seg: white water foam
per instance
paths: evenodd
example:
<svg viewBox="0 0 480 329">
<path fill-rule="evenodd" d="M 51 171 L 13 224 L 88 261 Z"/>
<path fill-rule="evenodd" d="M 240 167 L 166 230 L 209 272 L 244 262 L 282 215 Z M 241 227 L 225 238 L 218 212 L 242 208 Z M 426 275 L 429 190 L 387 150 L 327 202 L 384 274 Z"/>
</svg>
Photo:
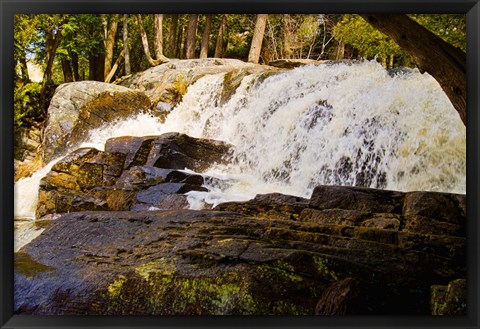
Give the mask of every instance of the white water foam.
<svg viewBox="0 0 480 329">
<path fill-rule="evenodd" d="M 220 139 L 235 145 L 237 161 L 234 165 L 211 168 L 211 172 L 236 178 L 240 182 L 221 192 L 229 194 L 252 195 L 257 193 L 278 192 L 308 197 L 315 185 L 358 185 L 402 191 L 420 190 L 465 193 L 466 179 L 466 137 L 465 128 L 453 106 L 436 81 L 429 74 L 420 74 L 416 69 L 392 76 L 375 62 L 365 62 L 352 65 L 342 64 L 314 66 L 305 66 L 285 73 L 272 76 L 262 81 L 253 76 L 246 77 L 234 96 L 225 105 L 218 105 L 223 75 L 207 76 L 190 87 L 182 102 L 168 117 L 165 127 L 197 137 Z"/>
</svg>

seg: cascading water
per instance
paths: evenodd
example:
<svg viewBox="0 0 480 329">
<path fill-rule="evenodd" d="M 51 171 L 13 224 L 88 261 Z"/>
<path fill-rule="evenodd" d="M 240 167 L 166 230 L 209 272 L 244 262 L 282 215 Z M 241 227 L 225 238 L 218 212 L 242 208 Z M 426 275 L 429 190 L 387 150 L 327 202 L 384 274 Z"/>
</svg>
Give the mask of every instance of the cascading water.
<svg viewBox="0 0 480 329">
<path fill-rule="evenodd" d="M 246 200 L 260 193 L 276 192 L 308 197 L 315 185 L 354 185 L 404 191 L 420 190 L 465 193 L 466 179 L 466 130 L 457 113 L 436 81 L 427 74 L 421 74 L 416 70 L 404 70 L 391 75 L 377 62 L 364 62 L 305 66 L 279 74 L 259 74 L 246 76 L 231 98 L 222 104 L 222 92 L 225 74 L 206 75 L 189 87 L 180 104 L 172 110 L 163 124 L 152 116 L 141 115 L 91 131 L 89 142 L 82 145 L 103 149 L 105 141 L 110 137 L 123 136 L 155 135 L 172 131 L 182 132 L 192 136 L 222 140 L 235 145 L 236 157 L 233 164 L 211 168 L 204 174 L 227 180 L 228 184 L 207 186 L 211 192 L 189 192 L 190 208 L 199 209 L 206 203 L 213 204 L 233 200 Z M 45 169 L 27 184 L 29 178 L 15 184 L 16 200 L 27 200 L 32 197 L 19 196 L 28 184 L 31 195 L 38 192 L 38 181 L 50 169 Z M 35 202 L 28 207 L 23 202 L 15 208 L 15 216 L 32 217 L 35 209 Z"/>
<path fill-rule="evenodd" d="M 245 78 L 233 97 L 225 104 L 219 105 L 219 92 L 223 79 L 222 75 L 206 77 L 190 87 L 182 102 L 168 117 L 165 126 L 172 130 L 186 133 L 196 137 L 205 137 L 227 141 L 236 147 L 237 161 L 234 165 L 212 168 L 210 174 L 220 173 L 234 176 L 242 182 L 223 192 L 244 194 L 248 191 L 251 195 L 274 191 L 308 197 L 315 186 L 320 184 L 364 186 L 405 191 L 417 190 L 465 193 L 466 177 L 466 159 L 465 128 L 454 108 L 435 80 L 427 74 L 421 74 L 416 70 L 404 70 L 391 75 L 376 62 L 364 62 L 351 65 L 343 64 L 308 66 L 268 77 L 252 76 Z"/>
</svg>

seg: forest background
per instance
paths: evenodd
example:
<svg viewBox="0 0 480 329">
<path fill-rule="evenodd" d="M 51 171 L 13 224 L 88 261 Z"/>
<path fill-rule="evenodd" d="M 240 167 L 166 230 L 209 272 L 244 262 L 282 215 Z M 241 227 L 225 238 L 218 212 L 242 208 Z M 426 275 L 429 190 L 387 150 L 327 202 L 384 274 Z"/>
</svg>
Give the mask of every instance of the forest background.
<svg viewBox="0 0 480 329">
<path fill-rule="evenodd" d="M 414 61 L 408 52 L 399 47 L 396 43 L 366 22 L 361 16 L 349 14 L 307 14 L 243 15 L 217 14 L 213 15 L 185 14 L 152 14 L 148 15 L 90 14 L 45 14 L 27 15 L 15 15 L 14 34 L 15 44 L 14 58 L 15 62 L 14 119 L 15 128 L 42 127 L 46 121 L 48 104 L 56 87 L 62 83 L 86 80 L 110 82 L 165 62 L 170 58 L 188 59 L 214 57 L 219 58 L 234 58 L 255 63 L 267 64 L 279 59 L 341 60 L 375 59 L 388 69 L 399 67 L 415 67 Z M 416 14 L 408 16 L 458 49 L 466 52 L 466 16 L 454 14 Z M 40 69 L 41 81 L 32 81 L 28 67 L 32 65 Z"/>
</svg>

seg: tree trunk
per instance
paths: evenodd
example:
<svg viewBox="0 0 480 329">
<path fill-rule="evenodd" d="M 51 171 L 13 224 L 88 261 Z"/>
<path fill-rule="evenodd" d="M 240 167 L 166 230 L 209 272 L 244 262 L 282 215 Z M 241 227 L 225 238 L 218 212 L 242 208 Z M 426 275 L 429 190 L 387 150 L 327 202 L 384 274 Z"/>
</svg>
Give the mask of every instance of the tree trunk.
<svg viewBox="0 0 480 329">
<path fill-rule="evenodd" d="M 105 77 L 104 74 L 104 55 L 102 54 L 95 54 L 91 53 L 89 59 L 89 80 L 99 81 L 103 82 Z"/>
<path fill-rule="evenodd" d="M 21 78 L 22 82 L 26 84 L 26 83 L 30 82 L 29 74 L 28 69 L 25 53 L 26 52 L 22 51 L 22 55 L 20 56 L 19 61 L 21 72 Z"/>
<path fill-rule="evenodd" d="M 114 50 L 115 38 L 118 26 L 118 14 L 116 14 L 111 17 L 110 26 L 109 26 L 105 41 L 105 60 L 104 67 L 105 65 L 104 71 L 105 77 L 106 79 L 106 75 L 110 72 L 112 66 Z M 107 25 L 108 27 L 108 23 L 107 21 Z"/>
<path fill-rule="evenodd" d="M 201 45 L 200 58 L 207 58 L 208 56 L 209 43 L 209 39 L 211 31 L 212 15 L 206 15 L 205 27 L 203 33 L 202 41 Z"/>
<path fill-rule="evenodd" d="M 73 82 L 74 80 L 72 69 L 71 61 L 65 58 L 62 58 L 61 61 L 62 68 L 64 80 L 64 84 L 65 83 Z"/>
<path fill-rule="evenodd" d="M 257 63 L 259 62 L 260 55 L 266 24 L 267 19 L 268 15 L 266 14 L 258 14 L 257 17 L 255 26 L 254 33 L 248 58 L 248 62 Z"/>
<path fill-rule="evenodd" d="M 154 17 L 154 28 L 155 32 L 154 41 L 155 54 L 157 59 L 163 57 L 163 14 L 155 14 Z"/>
<path fill-rule="evenodd" d="M 109 83 L 115 74 L 116 71 L 120 63 L 120 62 L 124 56 L 125 51 L 123 49 L 122 51 L 119 55 L 111 70 L 107 75 L 104 82 Z"/>
<path fill-rule="evenodd" d="M 128 14 L 124 14 L 123 19 L 123 39 L 124 47 L 123 52 L 124 50 L 125 63 L 124 67 L 125 69 L 124 74 L 126 75 L 130 75 L 131 73 L 130 54 L 128 44 Z"/>
<path fill-rule="evenodd" d="M 336 60 L 341 60 L 345 58 L 345 45 L 342 38 L 339 39 L 337 49 L 336 56 Z"/>
<path fill-rule="evenodd" d="M 362 17 L 375 28 L 392 38 L 399 46 L 410 53 L 421 72 L 427 72 L 435 78 L 446 94 L 459 114 L 464 124 L 466 124 L 466 54 L 462 51 L 446 42 L 404 14 L 361 14 Z"/>
<path fill-rule="evenodd" d="M 59 45 L 62 38 L 62 34 L 59 29 L 54 35 L 53 28 L 46 31 L 46 60 L 47 64 L 44 72 L 43 83 L 44 88 L 48 84 L 53 83 L 52 79 L 53 73 L 53 67 L 55 55 Z"/>
<path fill-rule="evenodd" d="M 137 20 L 140 31 L 142 43 L 145 55 L 146 55 L 147 60 L 151 66 L 155 66 L 160 64 L 163 63 L 168 62 L 168 60 L 163 54 L 160 58 L 154 59 L 151 56 L 148 43 L 147 35 L 145 30 L 143 26 L 143 22 L 140 14 L 137 15 Z"/>
<path fill-rule="evenodd" d="M 79 72 L 78 57 L 77 53 L 73 52 L 70 53 L 70 54 L 74 81 L 80 81 L 81 79 Z"/>
<path fill-rule="evenodd" d="M 169 56 L 174 57 L 178 57 L 177 46 L 176 48 L 177 42 L 177 38 L 178 22 L 179 16 L 178 14 L 174 14 L 173 16 L 172 14 L 172 20 L 170 28 L 169 36 L 168 55 Z"/>
<path fill-rule="evenodd" d="M 180 26 L 179 25 L 179 29 L 177 37 L 176 52 L 176 57 L 180 58 L 184 58 L 184 52 L 185 46 L 183 42 L 182 42 L 184 35 L 184 28 Z"/>
<path fill-rule="evenodd" d="M 191 59 L 195 58 L 196 33 L 198 20 L 198 15 L 196 14 L 192 14 L 189 19 L 187 31 L 186 42 L 186 57 L 187 59 Z"/>
<path fill-rule="evenodd" d="M 223 41 L 226 28 L 227 16 L 223 14 L 222 19 L 220 25 L 216 42 L 216 44 L 214 56 L 216 58 L 221 58 L 223 54 Z"/>
</svg>

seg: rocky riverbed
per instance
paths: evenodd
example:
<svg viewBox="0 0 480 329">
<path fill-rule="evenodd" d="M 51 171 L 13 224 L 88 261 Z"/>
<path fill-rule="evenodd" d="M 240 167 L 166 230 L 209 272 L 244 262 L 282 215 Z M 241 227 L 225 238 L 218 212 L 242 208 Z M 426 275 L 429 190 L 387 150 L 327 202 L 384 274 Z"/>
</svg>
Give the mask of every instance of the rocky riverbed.
<svg viewBox="0 0 480 329">
<path fill-rule="evenodd" d="M 185 192 L 206 190 L 203 176 L 183 172 L 180 168 L 199 170 L 217 161 L 226 161 L 232 147 L 219 141 L 195 139 L 185 135 L 173 133 L 160 136 L 116 138 L 108 141 L 104 152 L 93 149 L 77 150 L 55 165 L 42 181 L 37 216 L 73 212 L 56 219 L 42 221 L 45 232 L 15 254 L 15 305 L 17 313 L 48 314 L 188 315 L 211 314 L 261 315 L 422 314 L 465 314 L 465 251 L 465 195 L 425 192 L 405 193 L 356 187 L 318 186 L 309 199 L 279 194 L 259 195 L 250 201 L 223 203 L 212 209 L 196 211 L 187 209 Z"/>
</svg>

